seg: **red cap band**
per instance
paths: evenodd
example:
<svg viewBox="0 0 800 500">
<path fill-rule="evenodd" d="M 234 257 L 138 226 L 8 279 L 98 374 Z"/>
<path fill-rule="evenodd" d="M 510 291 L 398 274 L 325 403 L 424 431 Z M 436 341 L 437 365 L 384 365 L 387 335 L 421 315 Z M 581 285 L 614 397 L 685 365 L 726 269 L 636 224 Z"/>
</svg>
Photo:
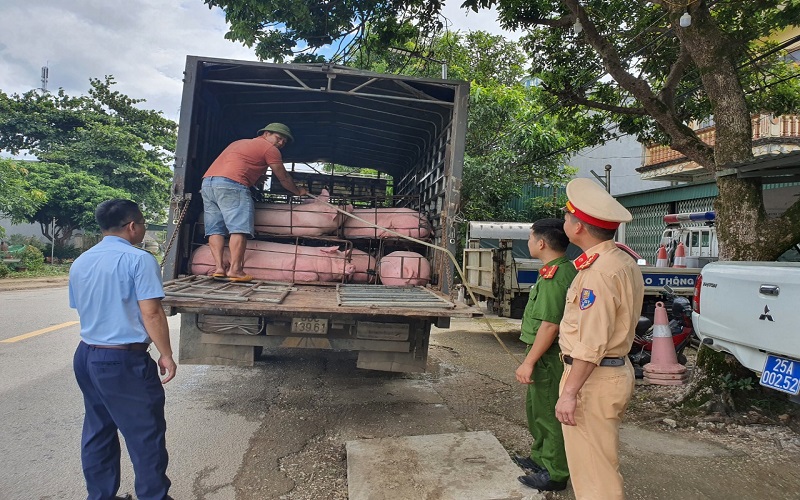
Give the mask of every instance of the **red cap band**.
<svg viewBox="0 0 800 500">
<path fill-rule="evenodd" d="M 595 218 L 578 209 L 569 201 L 567 201 L 566 206 L 567 211 L 574 215 L 581 220 L 592 225 L 605 229 L 617 229 L 621 223 L 617 222 L 607 221 Z"/>
</svg>

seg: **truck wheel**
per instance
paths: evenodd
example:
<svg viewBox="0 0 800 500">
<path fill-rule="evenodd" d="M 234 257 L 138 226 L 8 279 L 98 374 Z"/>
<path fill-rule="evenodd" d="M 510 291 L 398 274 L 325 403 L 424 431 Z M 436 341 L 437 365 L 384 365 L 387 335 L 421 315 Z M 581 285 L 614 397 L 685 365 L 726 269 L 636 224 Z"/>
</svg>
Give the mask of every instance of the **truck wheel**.
<svg viewBox="0 0 800 500">
<path fill-rule="evenodd" d="M 256 359 L 260 358 L 263 354 L 263 346 L 255 346 L 254 349 L 254 358 Z"/>
</svg>

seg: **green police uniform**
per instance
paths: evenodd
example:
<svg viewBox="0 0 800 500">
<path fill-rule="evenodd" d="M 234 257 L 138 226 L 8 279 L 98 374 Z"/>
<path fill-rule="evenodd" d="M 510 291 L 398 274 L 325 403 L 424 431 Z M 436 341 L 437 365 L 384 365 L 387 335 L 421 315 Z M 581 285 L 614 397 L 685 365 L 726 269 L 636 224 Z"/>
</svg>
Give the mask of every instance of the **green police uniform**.
<svg viewBox="0 0 800 500">
<path fill-rule="evenodd" d="M 527 386 L 526 406 L 529 431 L 534 440 L 529 458 L 547 469 L 552 481 L 567 481 L 569 475 L 561 425 L 555 415 L 555 407 L 559 393 L 559 384 L 563 371 L 558 342 L 556 340 L 536 363 L 532 375 L 533 383 Z M 540 270 L 540 275 L 532 289 L 523 316 L 520 339 L 528 345 L 526 355 L 530 350 L 542 321 L 560 324 L 564 311 L 567 291 L 577 272 L 572 263 L 564 256 L 550 262 Z"/>
</svg>

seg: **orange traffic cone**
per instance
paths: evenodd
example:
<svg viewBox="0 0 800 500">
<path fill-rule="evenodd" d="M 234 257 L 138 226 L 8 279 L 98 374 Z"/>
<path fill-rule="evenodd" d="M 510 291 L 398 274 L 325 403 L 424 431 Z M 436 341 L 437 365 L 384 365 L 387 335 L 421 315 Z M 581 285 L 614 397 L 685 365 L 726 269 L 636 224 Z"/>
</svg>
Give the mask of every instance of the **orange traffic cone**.
<svg viewBox="0 0 800 500">
<path fill-rule="evenodd" d="M 674 259 L 674 263 L 673 268 L 686 268 L 686 264 L 685 247 L 683 242 L 681 241 L 676 249 Z"/>
<path fill-rule="evenodd" d="M 663 302 L 657 302 L 655 312 L 651 356 L 651 362 L 643 367 L 645 381 L 652 384 L 661 385 L 683 385 L 688 377 L 685 366 L 678 363 L 671 332 L 668 325 L 667 314 Z"/>
<path fill-rule="evenodd" d="M 669 267 L 667 254 L 665 246 L 661 244 L 658 251 L 656 263 L 656 267 Z"/>
</svg>

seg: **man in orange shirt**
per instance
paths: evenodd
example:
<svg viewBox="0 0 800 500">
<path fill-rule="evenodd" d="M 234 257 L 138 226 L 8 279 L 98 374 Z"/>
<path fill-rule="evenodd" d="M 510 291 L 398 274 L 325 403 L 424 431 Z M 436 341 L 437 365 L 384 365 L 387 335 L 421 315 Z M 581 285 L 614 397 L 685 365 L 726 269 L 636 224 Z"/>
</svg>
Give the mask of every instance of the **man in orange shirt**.
<svg viewBox="0 0 800 500">
<path fill-rule="evenodd" d="M 271 123 L 258 131 L 257 138 L 239 140 L 230 144 L 212 164 L 203 176 L 201 192 L 204 205 L 204 219 L 205 231 L 216 266 L 212 276 L 220 278 L 227 277 L 232 281 L 243 282 L 251 281 L 252 277 L 244 273 L 243 264 L 247 238 L 254 234 L 254 204 L 248 189 L 257 184 L 269 168 L 284 188 L 294 194 L 301 196 L 307 194 L 307 189 L 297 187 L 284 166 L 280 149 L 294 139 L 288 126 L 280 123 Z M 225 237 L 230 234 L 230 247 L 231 259 L 230 268 L 226 271 L 223 264 Z"/>
</svg>

